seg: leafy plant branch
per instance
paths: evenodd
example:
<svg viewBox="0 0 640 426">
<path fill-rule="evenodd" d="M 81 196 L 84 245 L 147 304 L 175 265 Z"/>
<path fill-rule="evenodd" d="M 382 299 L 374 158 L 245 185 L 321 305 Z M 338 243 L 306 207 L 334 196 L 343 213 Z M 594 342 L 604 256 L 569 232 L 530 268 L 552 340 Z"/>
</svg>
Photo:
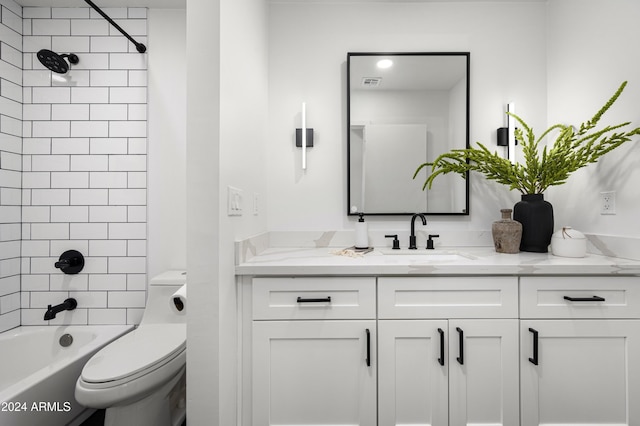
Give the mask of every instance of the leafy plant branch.
<svg viewBox="0 0 640 426">
<path fill-rule="evenodd" d="M 424 168 L 430 172 L 423 185 L 423 190 L 431 187 L 436 177 L 441 174 L 456 173 L 466 178 L 468 172 L 473 171 L 483 174 L 486 178 L 508 186 L 510 190 L 517 190 L 524 194 L 534 194 L 543 193 L 548 187 L 564 184 L 572 172 L 596 162 L 599 158 L 640 134 L 640 127 L 625 132 L 616 130 L 628 126 L 630 122 L 607 126 L 599 130 L 592 131 L 609 108 L 615 103 L 627 84 L 625 80 L 614 94 L 593 117 L 576 128 L 570 125 L 556 124 L 544 131 L 540 137 L 536 138 L 532 128 L 521 118 L 515 114 L 509 113 L 520 125 L 515 131 L 515 139 L 521 147 L 525 164 L 513 163 L 494 152 L 490 152 L 482 143 L 477 143 L 478 148 L 455 149 L 441 155 L 432 162 L 422 163 L 413 174 L 414 180 Z M 540 154 L 539 146 L 542 140 L 555 130 L 559 132 L 551 148 L 545 146 Z"/>
</svg>

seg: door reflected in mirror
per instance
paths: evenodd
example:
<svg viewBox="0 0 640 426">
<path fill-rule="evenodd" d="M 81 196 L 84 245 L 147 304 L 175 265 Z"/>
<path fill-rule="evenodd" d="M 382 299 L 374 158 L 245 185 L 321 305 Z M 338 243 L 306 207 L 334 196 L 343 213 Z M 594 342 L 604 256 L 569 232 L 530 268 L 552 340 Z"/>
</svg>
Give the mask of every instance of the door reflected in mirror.
<svg viewBox="0 0 640 426">
<path fill-rule="evenodd" d="M 433 161 L 440 155 L 453 149 L 468 147 L 469 121 L 469 53 L 351 53 L 347 54 L 348 152 L 348 214 L 363 212 L 368 215 L 399 215 L 420 212 L 432 215 L 466 215 L 469 211 L 469 180 L 454 174 L 439 176 L 431 189 L 421 190 L 426 176 L 423 172 L 413 180 L 413 174 L 420 164 Z"/>
</svg>

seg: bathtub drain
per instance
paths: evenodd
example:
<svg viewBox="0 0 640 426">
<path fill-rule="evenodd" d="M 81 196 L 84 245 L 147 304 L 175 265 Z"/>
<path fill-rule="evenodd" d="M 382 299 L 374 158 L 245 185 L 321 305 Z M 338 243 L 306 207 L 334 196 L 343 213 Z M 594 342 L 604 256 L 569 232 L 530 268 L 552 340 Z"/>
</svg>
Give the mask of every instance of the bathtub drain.
<svg viewBox="0 0 640 426">
<path fill-rule="evenodd" d="M 68 334 L 65 334 L 60 337 L 59 342 L 62 347 L 66 347 L 70 346 L 73 342 L 73 338 L 72 335 Z"/>
</svg>

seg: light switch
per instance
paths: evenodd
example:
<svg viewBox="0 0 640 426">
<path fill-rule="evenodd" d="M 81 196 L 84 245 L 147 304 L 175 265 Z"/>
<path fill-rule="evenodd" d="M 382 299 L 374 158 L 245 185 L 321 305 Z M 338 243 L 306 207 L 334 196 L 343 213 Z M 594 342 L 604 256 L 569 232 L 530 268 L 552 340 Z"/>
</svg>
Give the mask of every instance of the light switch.
<svg viewBox="0 0 640 426">
<path fill-rule="evenodd" d="M 254 192 L 253 195 L 253 215 L 259 215 L 259 202 L 260 204 L 259 194 Z"/>
<path fill-rule="evenodd" d="M 228 216 L 241 216 L 243 211 L 242 194 L 242 190 L 228 185 Z"/>
</svg>

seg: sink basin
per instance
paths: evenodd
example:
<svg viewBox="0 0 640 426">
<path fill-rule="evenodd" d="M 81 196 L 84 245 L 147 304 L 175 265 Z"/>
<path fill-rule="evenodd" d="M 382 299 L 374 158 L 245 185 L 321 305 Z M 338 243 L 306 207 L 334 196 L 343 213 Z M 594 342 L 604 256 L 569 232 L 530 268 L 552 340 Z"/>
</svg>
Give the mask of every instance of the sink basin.
<svg viewBox="0 0 640 426">
<path fill-rule="evenodd" d="M 383 248 L 379 250 L 382 254 L 387 255 L 405 256 L 410 255 L 418 257 L 427 261 L 445 261 L 467 259 L 473 259 L 473 256 L 454 250 L 427 250 L 423 248 L 421 249 L 411 250 L 404 248 L 398 250 L 394 250 L 389 248 Z"/>
</svg>

